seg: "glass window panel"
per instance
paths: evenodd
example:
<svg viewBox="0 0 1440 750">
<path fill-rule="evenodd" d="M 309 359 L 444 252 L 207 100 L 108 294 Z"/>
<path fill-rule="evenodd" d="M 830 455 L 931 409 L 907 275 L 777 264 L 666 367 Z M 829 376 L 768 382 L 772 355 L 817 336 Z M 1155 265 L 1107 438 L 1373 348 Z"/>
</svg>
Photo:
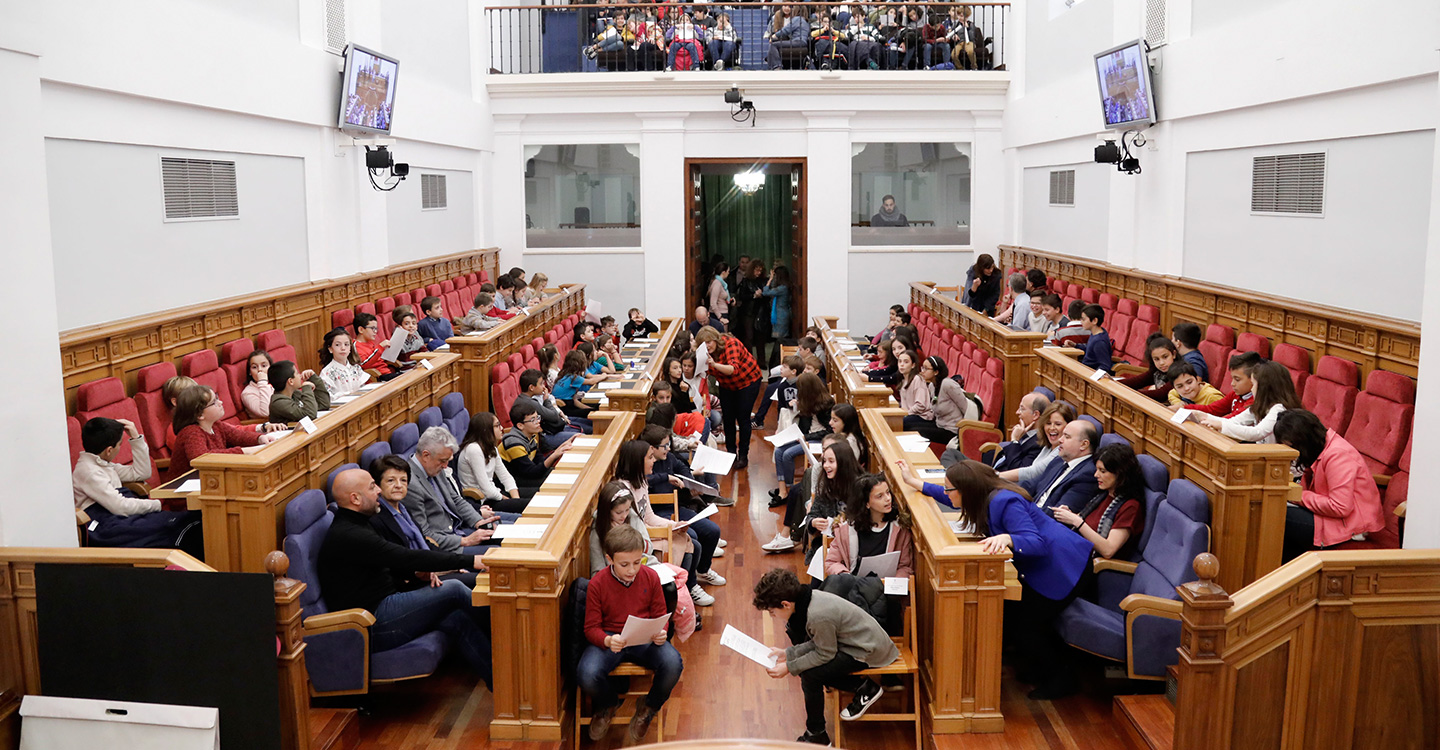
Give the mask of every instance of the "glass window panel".
<svg viewBox="0 0 1440 750">
<path fill-rule="evenodd" d="M 971 148 L 969 143 L 856 143 L 852 164 L 852 246 L 964 246 L 970 244 Z"/>
<path fill-rule="evenodd" d="M 534 145 L 525 148 L 525 177 L 527 246 L 531 248 L 636 247 L 640 246 L 640 187 L 638 146 L 629 144 Z"/>
</svg>

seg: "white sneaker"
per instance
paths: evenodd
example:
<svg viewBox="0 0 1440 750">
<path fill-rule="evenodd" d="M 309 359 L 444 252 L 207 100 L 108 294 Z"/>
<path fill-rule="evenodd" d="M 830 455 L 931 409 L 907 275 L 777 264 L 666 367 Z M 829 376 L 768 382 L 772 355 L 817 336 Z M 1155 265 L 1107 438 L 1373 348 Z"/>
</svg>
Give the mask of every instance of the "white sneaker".
<svg viewBox="0 0 1440 750">
<path fill-rule="evenodd" d="M 696 606 L 703 607 L 708 607 L 713 605 L 715 601 L 714 597 L 707 593 L 698 583 L 691 586 L 690 593 L 693 601 Z"/>
<path fill-rule="evenodd" d="M 725 438 L 723 434 L 716 434 L 718 435 L 713 435 L 715 443 L 718 445 L 725 445 Z"/>
<path fill-rule="evenodd" d="M 712 553 L 712 558 L 721 558 L 725 556 L 725 549 L 716 547 L 718 548 Z"/>
<path fill-rule="evenodd" d="M 711 570 L 697 574 L 696 579 L 699 583 L 712 586 L 722 586 L 727 583 L 726 579 L 712 569 Z"/>
<path fill-rule="evenodd" d="M 725 70 L 725 62 L 722 60 L 717 60 L 714 66 L 714 70 L 719 71 Z"/>
<path fill-rule="evenodd" d="M 728 543 L 726 539 L 720 538 L 717 543 L 717 548 L 723 548 L 727 547 Z"/>
<path fill-rule="evenodd" d="M 777 533 L 774 539 L 761 546 L 763 551 L 770 552 L 785 552 L 795 549 L 796 543 L 787 536 Z"/>
</svg>

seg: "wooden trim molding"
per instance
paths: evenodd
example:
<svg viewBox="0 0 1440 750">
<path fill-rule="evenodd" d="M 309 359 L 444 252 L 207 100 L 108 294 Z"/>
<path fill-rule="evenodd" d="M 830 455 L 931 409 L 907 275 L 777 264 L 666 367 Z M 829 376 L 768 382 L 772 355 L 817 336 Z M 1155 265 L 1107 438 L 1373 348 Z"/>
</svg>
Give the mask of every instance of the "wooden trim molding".
<svg viewBox="0 0 1440 750">
<path fill-rule="evenodd" d="M 169 360 L 178 366 L 183 355 L 208 348 L 218 352 L 223 343 L 279 328 L 296 349 L 299 366 L 318 370 L 318 352 L 324 334 L 329 331 L 332 312 L 484 270 L 492 279 L 498 271 L 499 248 L 487 248 L 391 266 L 371 272 L 283 287 L 62 332 L 59 336 L 68 414 L 75 412 L 75 392 L 82 383 L 112 376 L 123 379 L 127 393 L 134 394 L 138 369 Z"/>
<path fill-rule="evenodd" d="M 998 262 L 1002 268 L 1037 268 L 1054 277 L 1158 307 L 1161 312 L 1161 330 L 1168 333 L 1177 321 L 1192 321 L 1203 327 L 1215 323 L 1231 326 L 1237 333 L 1250 332 L 1266 336 L 1272 344 L 1289 343 L 1309 350 L 1315 359 L 1330 354 L 1359 363 L 1362 379 L 1376 369 L 1417 377 L 1421 330 L 1418 322 L 1375 315 L 1237 288 L 1117 266 L 1106 262 L 1018 246 L 1000 245 Z"/>
</svg>

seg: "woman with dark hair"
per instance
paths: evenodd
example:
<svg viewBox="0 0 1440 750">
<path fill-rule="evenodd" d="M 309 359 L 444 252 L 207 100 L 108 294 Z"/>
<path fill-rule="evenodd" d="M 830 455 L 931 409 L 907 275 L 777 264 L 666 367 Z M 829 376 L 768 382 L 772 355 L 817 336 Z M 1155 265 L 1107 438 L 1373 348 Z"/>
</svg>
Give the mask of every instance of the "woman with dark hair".
<svg viewBox="0 0 1440 750">
<path fill-rule="evenodd" d="M 1022 487 L 999 477 L 990 466 L 966 459 L 946 469 L 946 480 L 952 489 L 919 480 L 902 460 L 896 462 L 905 481 L 941 504 L 961 510 L 964 518 L 982 538 L 979 545 L 988 554 L 1010 554 L 1021 580 L 1022 597 L 1015 605 L 1017 617 L 1005 619 L 1015 623 L 1013 633 L 1024 662 L 1020 670 L 1021 679 L 1039 686 L 1028 695 L 1033 700 L 1049 700 L 1071 694 L 1077 689 L 1070 671 L 1051 669 L 1068 652 L 1050 624 L 1075 597 L 1090 568 L 1093 547 L 1089 541 L 1065 528 L 1035 505 Z"/>
<path fill-rule="evenodd" d="M 714 267 L 713 276 L 708 286 L 706 296 L 707 306 L 711 314 L 720 318 L 726 325 L 730 325 L 730 302 L 735 301 L 725 277 L 728 275 L 730 268 L 728 263 L 721 261 Z"/>
<path fill-rule="evenodd" d="M 1292 497 L 1287 507 L 1282 562 L 1286 562 L 1307 551 L 1329 547 L 1381 530 L 1385 525 L 1380 492 L 1364 457 L 1343 437 L 1326 428 L 1316 415 L 1304 409 L 1289 409 L 1276 418 L 1273 436 L 1277 442 L 1295 449 L 1299 454 L 1294 465 L 1302 491 L 1297 499 Z"/>
<path fill-rule="evenodd" d="M 994 316 L 1001 294 L 1001 275 L 998 271 L 993 257 L 988 254 L 982 254 L 977 257 L 975 264 L 967 271 L 961 302 L 974 310 L 988 316 Z"/>
<path fill-rule="evenodd" d="M 831 412 L 830 428 L 832 432 L 845 441 L 850 448 L 859 466 L 868 466 L 868 443 L 861 428 L 858 412 L 853 405 L 846 403 L 834 405 Z"/>
<path fill-rule="evenodd" d="M 697 346 L 706 346 L 709 357 L 709 370 L 717 385 L 726 444 L 731 447 L 736 456 L 734 469 L 746 469 L 752 425 L 752 410 L 759 394 L 762 374 L 758 365 L 739 339 L 706 326 L 696 336 Z"/>
<path fill-rule="evenodd" d="M 1301 403 L 1295 392 L 1293 381 L 1287 368 L 1277 362 L 1265 361 L 1254 367 L 1250 375 L 1254 383 L 1253 391 L 1254 397 L 1250 408 L 1230 419 L 1206 414 L 1200 418 L 1201 423 L 1237 441 L 1255 443 L 1274 443 L 1273 429 L 1279 414 L 1288 409 L 1300 409 Z"/>
<path fill-rule="evenodd" d="M 1171 380 L 1168 375 L 1171 366 L 1181 359 L 1173 340 L 1158 332 L 1150 335 L 1146 343 L 1147 372 L 1117 378 L 1117 382 L 1127 386 L 1161 403 L 1167 403 L 1172 387 Z"/>
<path fill-rule="evenodd" d="M 900 552 L 895 577 L 905 578 L 913 573 L 913 545 L 910 515 L 894 501 L 888 482 L 883 474 L 867 474 L 860 476 L 846 503 L 843 519 L 832 526 L 833 538 L 825 558 L 825 572 L 827 576 L 843 573 L 857 574 L 860 560 L 893 552 Z"/>
<path fill-rule="evenodd" d="M 506 512 L 520 512 L 524 510 L 525 503 L 514 479 L 506 467 L 500 453 L 500 448 L 505 430 L 496 416 L 489 412 L 478 412 L 471 420 L 458 454 L 458 477 L 462 487 L 476 489 L 484 498 L 483 502 Z"/>
<path fill-rule="evenodd" d="M 1095 475 L 1099 491 L 1078 513 L 1065 506 L 1054 507 L 1054 520 L 1075 530 L 1094 546 L 1097 556 L 1108 559 L 1115 557 L 1128 558 L 1137 545 L 1145 524 L 1144 479 L 1137 457 L 1129 445 L 1118 443 L 1100 448 L 1095 454 Z"/>
<path fill-rule="evenodd" d="M 1036 421 L 1037 441 L 1041 448 L 1040 452 L 1029 465 L 999 472 L 1001 478 L 1014 483 L 1029 481 L 1043 474 L 1053 460 L 1057 460 L 1057 449 L 1065 426 L 1077 418 L 1076 411 L 1068 402 L 1056 401 L 1044 409 Z"/>
</svg>

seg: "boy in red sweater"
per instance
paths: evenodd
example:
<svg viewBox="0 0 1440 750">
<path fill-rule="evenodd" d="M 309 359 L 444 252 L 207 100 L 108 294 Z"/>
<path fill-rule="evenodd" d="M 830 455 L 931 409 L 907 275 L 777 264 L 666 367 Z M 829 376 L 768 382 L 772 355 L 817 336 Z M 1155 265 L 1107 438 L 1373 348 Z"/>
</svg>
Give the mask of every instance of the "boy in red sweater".
<svg viewBox="0 0 1440 750">
<path fill-rule="evenodd" d="M 1252 372 L 1255 367 L 1265 361 L 1260 355 L 1254 352 L 1241 352 L 1231 356 L 1228 365 L 1231 379 L 1232 393 L 1223 398 L 1208 405 L 1191 405 L 1183 408 L 1231 419 L 1251 407 L 1254 398 Z"/>
<path fill-rule="evenodd" d="M 577 680 L 585 693 L 591 697 L 593 709 L 589 732 L 592 741 L 599 741 L 605 736 L 621 701 L 609 679 L 609 674 L 622 662 L 631 662 L 654 671 L 652 686 L 643 704 L 637 707 L 629 725 L 627 744 L 637 744 L 646 734 L 651 722 L 678 682 L 683 670 L 683 661 L 663 629 L 647 643 L 629 644 L 620 635 L 629 617 L 652 618 L 665 616 L 667 609 L 658 574 L 643 563 L 646 540 L 640 532 L 627 524 L 610 529 L 602 542 L 607 566 L 591 578 L 586 592 L 585 636 L 589 643 L 581 657 L 576 672 Z"/>
</svg>

